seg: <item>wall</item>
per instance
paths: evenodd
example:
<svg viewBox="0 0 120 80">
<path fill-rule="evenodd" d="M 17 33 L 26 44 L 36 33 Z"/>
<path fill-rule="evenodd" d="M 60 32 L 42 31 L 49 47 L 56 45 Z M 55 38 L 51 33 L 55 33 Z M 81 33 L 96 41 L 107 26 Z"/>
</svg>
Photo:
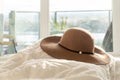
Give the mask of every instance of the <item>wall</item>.
<svg viewBox="0 0 120 80">
<path fill-rule="evenodd" d="M 112 8 L 113 12 L 112 10 L 113 14 L 113 51 L 116 52 L 120 52 L 120 0 L 113 0 L 112 4 Z"/>
</svg>

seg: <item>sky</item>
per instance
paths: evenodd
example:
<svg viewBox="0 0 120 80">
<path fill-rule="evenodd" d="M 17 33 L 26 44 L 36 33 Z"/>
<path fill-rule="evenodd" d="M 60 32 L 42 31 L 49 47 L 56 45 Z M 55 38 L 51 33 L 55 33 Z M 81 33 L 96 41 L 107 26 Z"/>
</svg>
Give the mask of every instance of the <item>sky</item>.
<svg viewBox="0 0 120 80">
<path fill-rule="evenodd" d="M 50 11 L 64 11 L 68 10 L 66 11 L 77 10 L 111 10 L 112 4 L 112 0 L 50 0 L 49 3 L 50 1 L 49 7 L 50 5 Z M 4 11 L 11 10 L 26 11 L 39 11 L 40 9 L 40 0 L 3 0 L 4 2 L 3 6 L 4 10 Z"/>
<path fill-rule="evenodd" d="M 112 0 L 50 0 L 50 9 L 54 11 L 55 10 L 110 10 L 112 7 Z"/>
</svg>

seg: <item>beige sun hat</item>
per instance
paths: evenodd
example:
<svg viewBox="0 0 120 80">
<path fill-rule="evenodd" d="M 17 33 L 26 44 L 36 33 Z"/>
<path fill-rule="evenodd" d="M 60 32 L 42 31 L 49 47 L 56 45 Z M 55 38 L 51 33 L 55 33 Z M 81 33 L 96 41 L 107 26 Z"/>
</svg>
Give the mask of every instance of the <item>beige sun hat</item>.
<svg viewBox="0 0 120 80">
<path fill-rule="evenodd" d="M 108 54 L 107 54 L 101 49 L 94 45 L 94 39 L 91 33 L 84 29 L 78 28 L 71 28 L 73 29 L 69 29 L 62 35 L 64 36 L 52 36 L 44 38 L 41 42 L 40 45 L 43 50 L 44 51 L 49 55 L 55 58 L 60 59 L 74 60 L 84 62 L 96 64 L 108 64 L 110 62 L 110 58 L 109 58 Z"/>
</svg>

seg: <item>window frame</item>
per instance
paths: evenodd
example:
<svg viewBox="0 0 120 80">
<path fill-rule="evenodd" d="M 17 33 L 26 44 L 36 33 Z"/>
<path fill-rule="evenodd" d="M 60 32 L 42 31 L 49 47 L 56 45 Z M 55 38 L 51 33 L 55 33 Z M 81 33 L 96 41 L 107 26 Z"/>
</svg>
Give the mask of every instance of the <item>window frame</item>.
<svg viewBox="0 0 120 80">
<path fill-rule="evenodd" d="M 42 38 L 46 37 L 50 35 L 49 22 L 49 0 L 41 0 L 40 9 L 40 38 Z"/>
</svg>

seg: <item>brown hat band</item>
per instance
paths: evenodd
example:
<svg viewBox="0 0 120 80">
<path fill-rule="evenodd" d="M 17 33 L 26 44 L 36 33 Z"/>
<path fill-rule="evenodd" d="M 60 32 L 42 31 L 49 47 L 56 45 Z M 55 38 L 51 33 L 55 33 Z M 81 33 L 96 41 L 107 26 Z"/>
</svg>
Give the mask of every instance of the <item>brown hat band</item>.
<svg viewBox="0 0 120 80">
<path fill-rule="evenodd" d="M 74 52 L 80 54 L 94 54 L 90 52 L 85 52 L 72 50 L 63 46 L 63 45 L 60 44 L 58 45 L 65 49 L 69 51 Z"/>
</svg>

